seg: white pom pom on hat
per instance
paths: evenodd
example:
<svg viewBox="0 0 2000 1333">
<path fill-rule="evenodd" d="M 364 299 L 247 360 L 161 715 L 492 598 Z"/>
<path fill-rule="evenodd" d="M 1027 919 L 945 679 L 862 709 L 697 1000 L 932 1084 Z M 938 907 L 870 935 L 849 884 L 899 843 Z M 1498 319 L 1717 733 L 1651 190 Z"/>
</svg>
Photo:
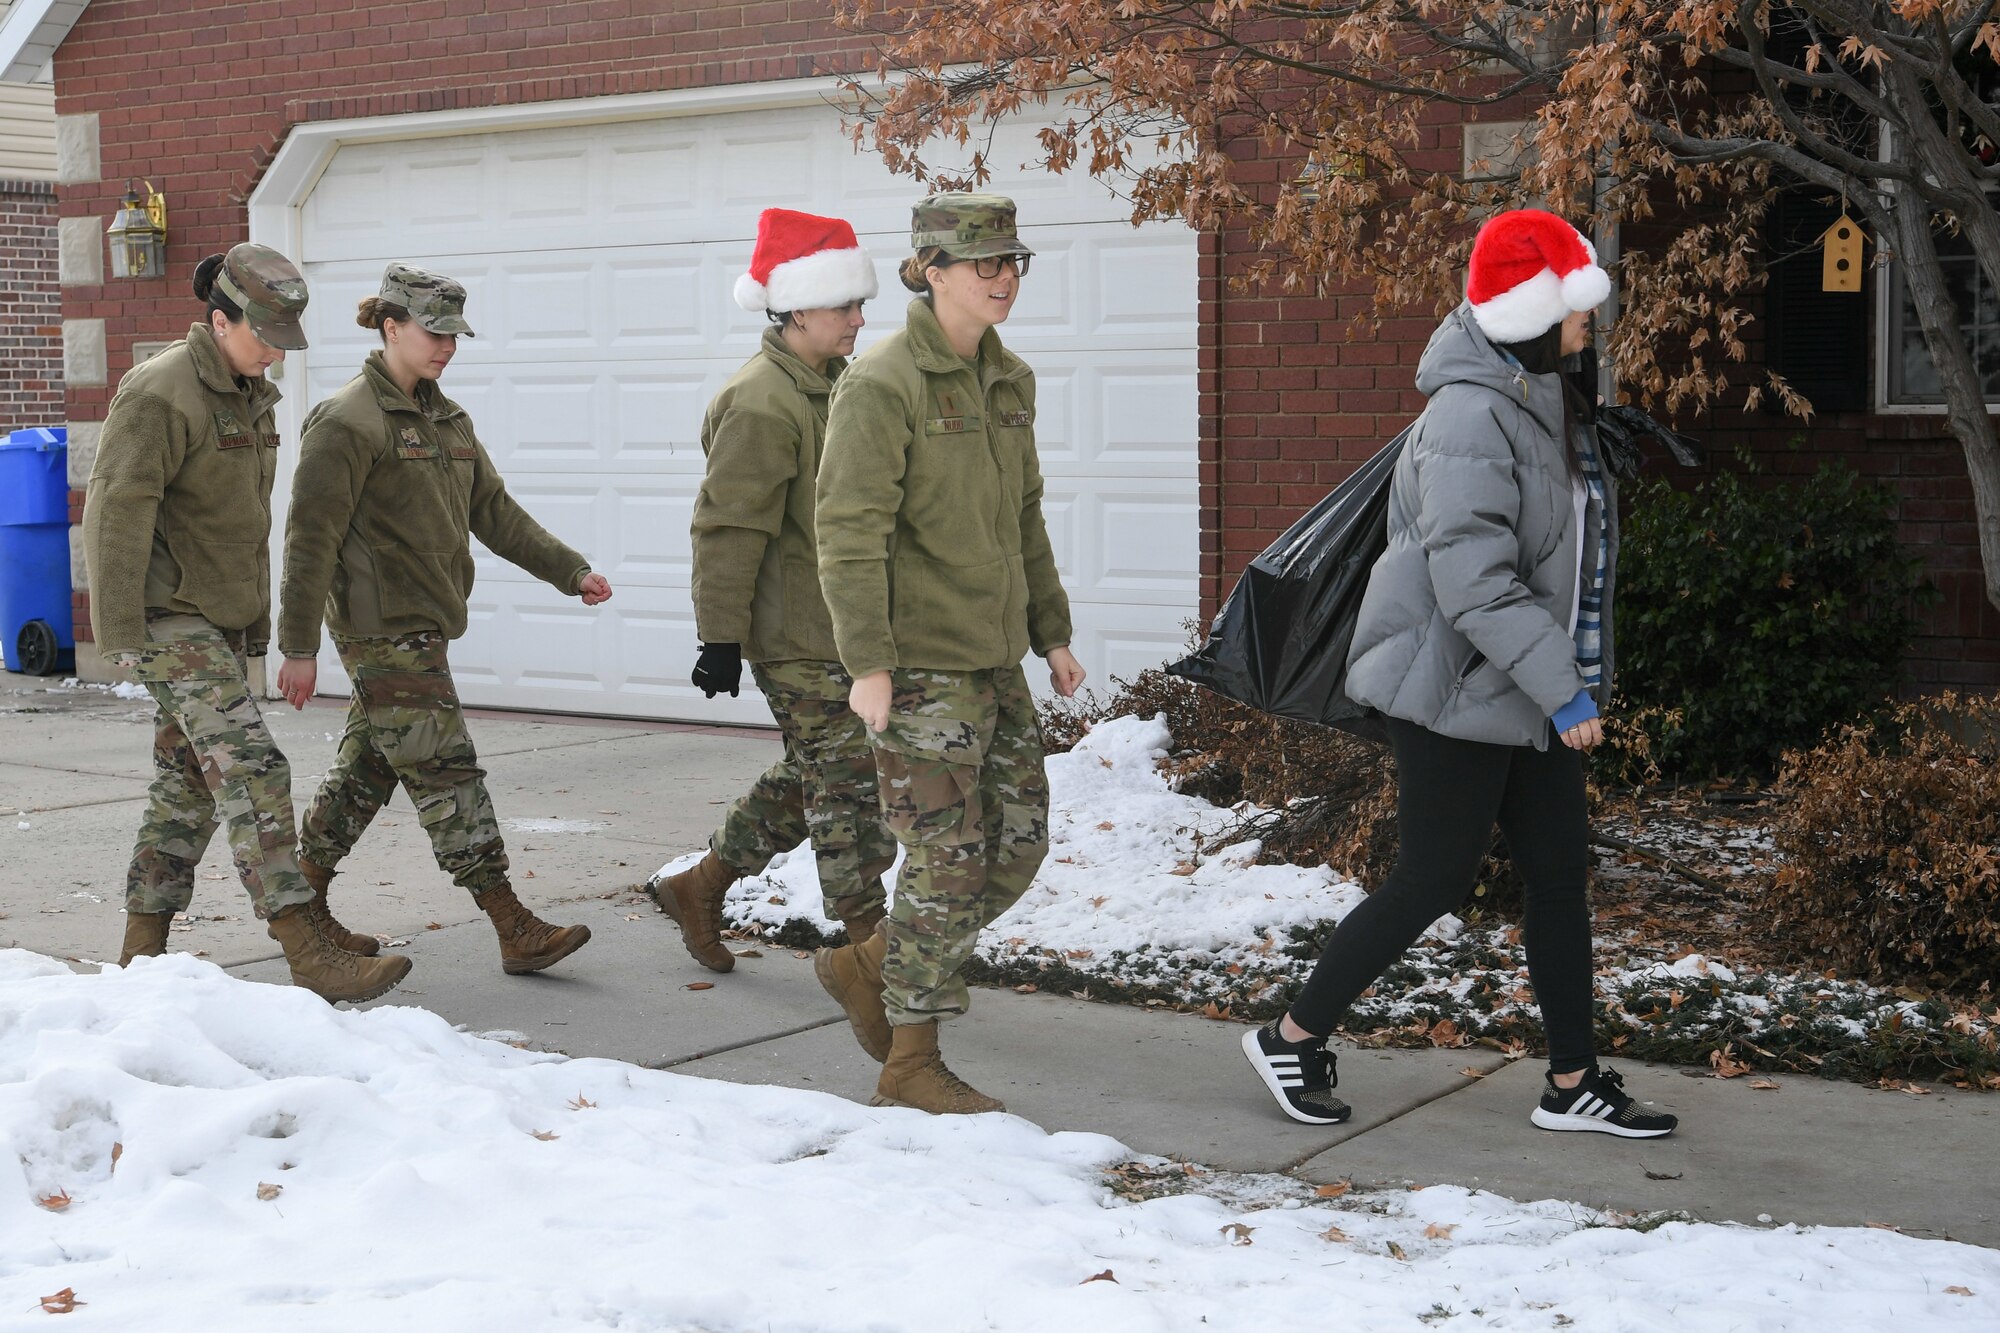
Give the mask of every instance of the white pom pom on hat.
<svg viewBox="0 0 2000 1333">
<path fill-rule="evenodd" d="M 777 208 L 765 210 L 759 217 L 758 234 L 749 271 L 735 280 L 733 297 L 747 311 L 789 311 L 842 306 L 877 296 L 878 284 L 872 262 L 861 248 L 852 226 L 843 220 Z"/>
<path fill-rule="evenodd" d="M 1565 220 L 1544 210 L 1522 209 L 1497 214 L 1482 227 L 1475 240 L 1470 263 L 1466 295 L 1483 333 L 1498 343 L 1522 342 L 1539 336 L 1573 312 L 1593 309 L 1611 294 L 1611 278 L 1597 263 L 1591 242 Z"/>
</svg>

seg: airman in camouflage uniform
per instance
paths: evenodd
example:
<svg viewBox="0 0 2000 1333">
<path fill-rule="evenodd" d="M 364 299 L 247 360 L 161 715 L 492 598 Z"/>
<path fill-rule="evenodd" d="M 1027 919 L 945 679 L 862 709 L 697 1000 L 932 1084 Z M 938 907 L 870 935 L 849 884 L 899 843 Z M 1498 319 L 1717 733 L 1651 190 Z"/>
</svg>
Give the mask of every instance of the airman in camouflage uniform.
<svg viewBox="0 0 2000 1333">
<path fill-rule="evenodd" d="M 745 658 L 784 736 L 784 755 L 727 812 L 702 862 L 647 889 L 680 925 L 688 952 L 706 968 L 728 972 L 735 959 L 720 939 L 722 902 L 730 885 L 811 837 L 827 916 L 840 919 L 854 942 L 872 937 L 885 912 L 881 877 L 894 863 L 895 843 L 882 823 L 874 763 L 867 734 L 847 702 L 852 681 L 839 664 L 830 618 L 818 586 L 813 511 L 829 394 L 861 325 L 860 304 L 878 290 L 873 269 L 848 223 L 775 208 L 762 214 L 750 273 L 738 284 L 738 302 L 772 319 L 758 352 L 727 383 L 706 412 L 700 439 L 708 461 L 692 524 L 694 610 L 703 648 L 692 680 L 709 694 L 736 692 Z"/>
<path fill-rule="evenodd" d="M 1020 662 L 1030 649 L 1048 659 L 1057 690 L 1071 694 L 1084 677 L 1068 647 L 1071 619 L 1042 514 L 1043 486 L 1034 439 L 1035 384 L 1031 370 L 1002 346 L 995 328 L 1008 314 L 1031 252 L 1018 238 L 1013 203 L 1000 196 L 955 193 L 931 196 L 913 210 L 913 259 L 902 270 L 904 285 L 927 294 L 910 304 L 907 326 L 855 361 L 835 390 L 817 500 L 819 570 L 843 664 L 856 681 L 853 702 L 872 728 L 885 815 L 907 855 L 880 947 L 822 952 L 815 968 L 858 1032 L 888 1043 L 875 1101 L 949 1113 L 1002 1109 L 951 1073 L 938 1054 L 937 1024 L 969 1006 L 962 970 L 981 931 L 1020 899 L 1047 853 L 1048 793 L 1037 714 Z"/>
<path fill-rule="evenodd" d="M 399 781 L 409 793 L 438 863 L 493 921 L 506 973 L 541 971 L 589 941 L 587 926 L 556 927 L 533 916 L 510 887 L 508 858 L 447 661 L 448 642 L 464 634 L 474 573 L 469 538 L 589 605 L 610 597 L 610 586 L 579 554 L 545 530 L 512 499 L 464 410 L 436 388 L 460 336 L 473 336 L 463 315 L 466 290 L 452 279 L 397 262 L 386 269 L 378 296 L 363 301 L 359 323 L 382 331 L 384 347 L 368 356 L 362 372 L 308 415 L 288 520 L 278 639 L 287 661 L 278 683 L 299 707 L 315 689 L 323 618 L 354 687 L 349 717 L 335 762 L 312 802 L 301 827 L 301 871 L 321 894 Z"/>
<path fill-rule="evenodd" d="M 267 541 L 277 445 L 272 416 L 279 392 L 263 375 L 285 350 L 306 346 L 298 318 L 308 299 L 304 282 L 290 262 L 266 247 L 244 244 L 197 267 L 194 290 L 211 308 L 185 338 L 124 377 L 105 422 L 87 493 L 83 528 L 96 641 L 109 659 L 127 668 L 155 700 L 154 777 L 127 879 L 125 940 L 119 964 L 164 952 L 171 917 L 192 904 L 193 876 L 220 822 L 255 911 L 284 947 L 295 981 L 334 1001 L 369 999 L 391 988 L 409 969 L 406 957 L 362 958 L 329 940 L 326 919 L 296 862 L 289 769 L 247 685 L 247 658 L 265 654 L 271 622 Z"/>
</svg>

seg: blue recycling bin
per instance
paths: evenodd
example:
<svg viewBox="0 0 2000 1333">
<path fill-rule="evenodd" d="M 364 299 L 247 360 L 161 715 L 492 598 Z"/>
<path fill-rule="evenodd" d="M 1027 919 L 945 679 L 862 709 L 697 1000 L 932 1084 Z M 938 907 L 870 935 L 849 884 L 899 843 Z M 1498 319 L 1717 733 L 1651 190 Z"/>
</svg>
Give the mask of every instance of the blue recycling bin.
<svg viewBox="0 0 2000 1333">
<path fill-rule="evenodd" d="M 0 653 L 8 670 L 43 676 L 74 667 L 74 655 L 69 534 L 66 428 L 14 430 L 0 446 Z"/>
</svg>

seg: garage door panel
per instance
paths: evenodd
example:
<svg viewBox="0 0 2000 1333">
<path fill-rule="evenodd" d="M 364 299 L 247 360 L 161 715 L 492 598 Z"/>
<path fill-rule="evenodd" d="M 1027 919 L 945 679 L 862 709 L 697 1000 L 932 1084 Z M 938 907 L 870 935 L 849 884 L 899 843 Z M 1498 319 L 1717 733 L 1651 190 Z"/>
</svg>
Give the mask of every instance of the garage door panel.
<svg viewBox="0 0 2000 1333">
<path fill-rule="evenodd" d="M 505 152 L 494 182 L 499 186 L 504 218 L 510 223 L 577 223 L 591 214 L 593 173 L 589 145 L 552 144 L 546 147 Z"/>
<path fill-rule="evenodd" d="M 1094 613 L 1088 622 L 1079 619 L 1080 632 L 1076 636 L 1072 647 L 1091 676 L 1086 688 L 1111 693 L 1113 677 L 1129 680 L 1145 670 L 1185 655 L 1189 633 L 1186 624 L 1195 614 L 1192 606 L 1172 616 L 1164 615 L 1159 608 L 1142 607 L 1104 606 L 1089 608 Z M 1030 678 L 1039 690 L 1046 690 L 1046 675 L 1030 666 Z"/>
<path fill-rule="evenodd" d="M 706 405 L 753 351 L 769 324 L 731 299 L 764 206 L 845 216 L 863 237 L 882 287 L 859 343 L 863 350 L 902 326 L 907 296 L 896 277 L 916 187 L 851 149 L 832 110 L 819 106 L 343 147 L 301 209 L 312 346 L 289 392 L 312 403 L 339 389 L 378 341 L 352 323 L 353 302 L 375 291 L 384 261 L 405 258 L 464 281 L 478 338 L 463 341 L 443 388 L 466 407 L 516 500 L 611 579 L 618 595 L 597 609 L 569 600 L 475 544 L 476 585 L 470 631 L 452 652 L 467 703 L 721 721 L 768 722 L 756 696 L 708 701 L 686 681 L 699 645 L 692 618 L 689 523 L 704 464 L 697 437 Z M 1016 197 L 1038 260 L 1003 336 L 1035 368 L 1046 517 L 1074 611 L 1078 651 L 1099 682 L 1177 653 L 1196 600 L 1195 244 L 1184 228 L 1131 229 L 1123 205 L 1084 177 L 1009 174 L 1033 155 L 1034 125 L 1014 124 L 995 139 L 993 189 Z"/>
<path fill-rule="evenodd" d="M 1167 606 L 1192 605 L 1198 590 L 1198 511 L 1186 488 L 1172 481 L 1129 478 L 1058 479 L 1048 483 L 1042 507 L 1057 564 L 1072 604 L 1111 602 Z"/>
<path fill-rule="evenodd" d="M 710 339 L 701 294 L 712 286 L 714 257 L 698 253 L 612 259 L 604 262 L 610 286 L 610 326 L 606 331 L 615 345 L 707 349 Z"/>
</svg>

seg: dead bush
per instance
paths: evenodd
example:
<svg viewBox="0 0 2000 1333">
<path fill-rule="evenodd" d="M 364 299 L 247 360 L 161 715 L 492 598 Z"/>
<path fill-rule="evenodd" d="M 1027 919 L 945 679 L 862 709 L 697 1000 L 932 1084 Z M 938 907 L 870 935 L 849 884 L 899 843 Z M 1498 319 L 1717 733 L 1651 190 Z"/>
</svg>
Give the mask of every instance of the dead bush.
<svg viewBox="0 0 2000 1333">
<path fill-rule="evenodd" d="M 1947 694 L 1897 707 L 1884 723 L 1847 725 L 1814 750 L 1786 755 L 1781 780 L 1792 798 L 1773 826 L 1775 844 L 1786 859 L 1770 891 L 1774 917 L 1807 951 L 1874 980 L 1972 988 L 2000 974 L 2000 704 L 1990 697 L 1964 699 Z"/>
</svg>

